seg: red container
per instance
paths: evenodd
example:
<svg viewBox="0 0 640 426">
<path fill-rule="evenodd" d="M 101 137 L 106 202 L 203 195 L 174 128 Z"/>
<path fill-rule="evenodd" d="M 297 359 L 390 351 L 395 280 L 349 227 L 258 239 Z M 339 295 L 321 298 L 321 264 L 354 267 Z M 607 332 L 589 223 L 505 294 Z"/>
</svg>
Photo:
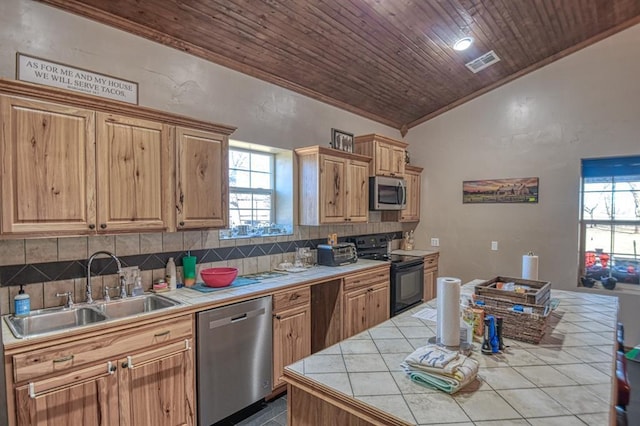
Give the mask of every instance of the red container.
<svg viewBox="0 0 640 426">
<path fill-rule="evenodd" d="M 228 267 L 218 267 L 214 268 L 208 268 L 200 271 L 200 274 L 206 286 L 211 287 L 225 287 L 230 285 L 237 276 L 238 272 L 238 268 Z"/>
</svg>

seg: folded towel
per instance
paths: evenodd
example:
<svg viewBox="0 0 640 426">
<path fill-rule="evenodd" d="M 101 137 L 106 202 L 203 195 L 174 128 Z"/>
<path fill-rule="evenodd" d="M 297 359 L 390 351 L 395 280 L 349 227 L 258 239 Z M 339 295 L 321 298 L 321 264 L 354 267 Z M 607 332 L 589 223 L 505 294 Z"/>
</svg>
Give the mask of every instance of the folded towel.
<svg viewBox="0 0 640 426">
<path fill-rule="evenodd" d="M 445 368 L 446 365 L 458 356 L 458 352 L 449 350 L 445 348 L 432 344 L 418 348 L 404 360 L 411 365 L 419 365 L 421 364 L 429 367 L 438 368 Z"/>
<path fill-rule="evenodd" d="M 419 348 L 406 358 L 401 365 L 411 380 L 426 387 L 443 391 L 452 394 L 458 391 L 471 382 L 476 378 L 478 370 L 478 365 L 477 361 L 459 353 L 447 350 L 443 348 L 436 348 L 441 351 L 453 352 L 454 356 L 452 360 L 449 353 L 442 359 L 439 354 L 434 354 L 431 358 L 425 354 L 432 352 L 431 344 L 425 347 Z M 429 364 L 442 365 L 444 359 L 449 359 L 444 365 L 438 368 Z M 430 362 L 433 357 L 439 361 L 436 362 Z M 419 362 L 421 358 L 423 362 Z"/>
</svg>

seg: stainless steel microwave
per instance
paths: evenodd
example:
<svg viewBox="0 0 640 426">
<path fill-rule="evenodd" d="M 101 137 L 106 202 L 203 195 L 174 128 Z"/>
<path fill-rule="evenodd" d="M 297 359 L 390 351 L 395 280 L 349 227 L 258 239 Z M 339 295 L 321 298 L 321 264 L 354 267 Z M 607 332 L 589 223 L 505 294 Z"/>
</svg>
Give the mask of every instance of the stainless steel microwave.
<svg viewBox="0 0 640 426">
<path fill-rule="evenodd" d="M 406 206 L 406 197 L 407 193 L 405 180 L 401 178 L 378 176 L 369 178 L 369 205 L 370 210 L 403 210 Z"/>
</svg>

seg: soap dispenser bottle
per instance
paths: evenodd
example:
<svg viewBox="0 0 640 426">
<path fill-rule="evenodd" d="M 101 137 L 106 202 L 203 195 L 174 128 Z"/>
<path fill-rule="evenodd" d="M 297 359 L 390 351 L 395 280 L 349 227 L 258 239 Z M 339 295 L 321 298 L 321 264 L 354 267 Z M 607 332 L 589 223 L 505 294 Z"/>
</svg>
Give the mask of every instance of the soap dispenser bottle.
<svg viewBox="0 0 640 426">
<path fill-rule="evenodd" d="M 28 315 L 30 312 L 30 296 L 24 292 L 23 286 L 21 283 L 20 288 L 17 296 L 15 296 L 14 301 L 14 309 L 15 315 Z"/>
</svg>

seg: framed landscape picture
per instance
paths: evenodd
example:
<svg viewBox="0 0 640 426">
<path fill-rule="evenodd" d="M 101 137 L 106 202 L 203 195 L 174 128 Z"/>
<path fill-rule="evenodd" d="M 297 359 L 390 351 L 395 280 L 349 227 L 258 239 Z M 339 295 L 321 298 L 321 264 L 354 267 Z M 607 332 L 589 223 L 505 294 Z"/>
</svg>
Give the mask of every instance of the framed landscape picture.
<svg viewBox="0 0 640 426">
<path fill-rule="evenodd" d="M 530 177 L 528 178 L 488 179 L 489 180 L 463 181 L 463 203 L 538 203 L 539 177 Z"/>
</svg>

